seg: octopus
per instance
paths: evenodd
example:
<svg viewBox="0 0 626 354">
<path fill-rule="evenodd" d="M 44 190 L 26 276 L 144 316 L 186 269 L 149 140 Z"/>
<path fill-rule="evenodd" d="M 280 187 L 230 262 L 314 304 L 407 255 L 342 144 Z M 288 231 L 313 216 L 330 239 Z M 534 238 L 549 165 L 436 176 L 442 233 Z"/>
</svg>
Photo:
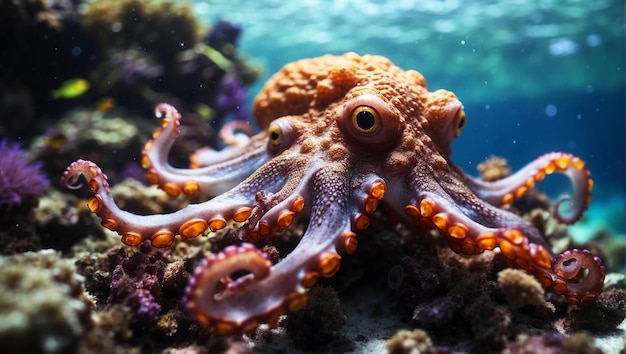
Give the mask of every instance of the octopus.
<svg viewBox="0 0 626 354">
<path fill-rule="evenodd" d="M 185 240 L 236 225 L 236 242 L 217 253 L 209 254 L 196 269 L 187 287 L 184 301 L 191 316 L 218 335 L 246 334 L 262 324 L 276 326 L 279 317 L 306 304 L 308 291 L 320 277 L 331 277 L 339 270 L 341 258 L 354 253 L 358 246 L 357 233 L 368 227 L 372 214 L 382 202 L 422 230 L 436 229 L 447 238 L 450 249 L 466 256 L 490 250 L 501 253 L 511 265 L 532 274 L 544 287 L 576 304 L 592 299 L 602 291 L 605 272 L 600 259 L 586 250 L 573 249 L 555 255 L 543 235 L 529 222 L 504 207 L 521 197 L 546 176 L 557 172 L 568 176 L 574 191 L 554 202 L 553 218 L 568 225 L 579 219 L 590 201 L 593 182 L 583 160 L 568 153 L 554 152 L 543 155 L 508 177 L 489 182 L 468 175 L 451 161 L 451 143 L 467 125 L 463 105 L 453 93 L 445 90 L 428 91 L 424 76 L 415 70 L 402 70 L 385 57 L 347 53 L 340 56 L 326 56 L 289 63 L 268 80 L 254 101 L 253 114 L 261 131 L 255 135 L 241 133 L 241 124 L 227 124 L 220 133 L 228 145 L 222 150 L 201 149 L 191 156 L 191 168 L 178 168 L 168 164 L 168 154 L 179 130 L 181 116 L 171 104 L 159 104 L 154 112 L 163 122 L 144 147 L 141 163 L 147 170 L 147 180 L 172 196 L 202 194 L 211 197 L 207 201 L 191 204 L 173 213 L 141 216 L 120 209 L 113 199 L 106 176 L 94 162 L 77 160 L 67 168 L 61 181 L 69 188 L 80 188 L 82 175 L 93 195 L 87 201 L 88 208 L 99 216 L 103 226 L 120 234 L 122 243 L 134 247 L 145 241 L 158 248 L 168 247 L 176 240 Z M 276 263 L 258 248 L 271 242 L 273 236 L 289 227 L 298 213 L 309 220 L 296 248 Z"/>
</svg>

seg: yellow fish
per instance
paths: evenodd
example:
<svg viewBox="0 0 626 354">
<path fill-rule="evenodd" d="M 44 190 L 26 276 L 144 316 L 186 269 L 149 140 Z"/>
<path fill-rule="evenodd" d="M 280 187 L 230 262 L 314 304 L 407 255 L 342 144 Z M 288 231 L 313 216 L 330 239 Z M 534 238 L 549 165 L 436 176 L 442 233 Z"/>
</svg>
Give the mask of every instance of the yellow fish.
<svg viewBox="0 0 626 354">
<path fill-rule="evenodd" d="M 74 78 L 63 82 L 59 88 L 51 92 L 51 99 L 72 99 L 80 96 L 86 92 L 89 89 L 90 85 L 88 81 L 84 79 L 80 78 Z"/>
<path fill-rule="evenodd" d="M 196 106 L 196 112 L 204 119 L 210 121 L 213 119 L 214 111 L 211 107 L 205 104 L 201 103 Z"/>
</svg>

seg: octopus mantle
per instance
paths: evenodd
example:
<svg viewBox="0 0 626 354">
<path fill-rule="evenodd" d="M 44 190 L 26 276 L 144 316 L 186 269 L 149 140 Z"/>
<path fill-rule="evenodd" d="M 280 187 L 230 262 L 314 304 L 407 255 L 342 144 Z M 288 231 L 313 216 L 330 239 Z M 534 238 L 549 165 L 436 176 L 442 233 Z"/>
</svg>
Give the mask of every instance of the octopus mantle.
<svg viewBox="0 0 626 354">
<path fill-rule="evenodd" d="M 84 175 L 93 194 L 87 206 L 101 218 L 103 226 L 120 234 L 123 244 L 135 246 L 148 240 L 155 247 L 169 247 L 177 237 L 183 240 L 226 227 L 230 219 L 244 224 L 239 231 L 242 243 L 206 257 L 188 285 L 185 302 L 192 316 L 219 334 L 245 333 L 264 323 L 275 325 L 280 315 L 299 308 L 307 301 L 307 291 L 319 277 L 331 277 L 339 270 L 341 254 L 352 254 L 358 245 L 355 231 L 364 229 L 381 200 L 422 228 L 435 228 L 449 240 L 449 246 L 458 253 L 470 255 L 497 249 L 514 265 L 535 276 L 542 285 L 576 303 L 594 298 L 603 288 L 604 270 L 599 259 L 585 250 L 571 250 L 555 256 L 538 230 L 518 216 L 501 208 L 519 198 L 548 174 L 559 172 L 569 176 L 574 188 L 573 195 L 560 198 L 553 211 L 556 220 L 570 224 L 579 219 L 587 206 L 593 183 L 582 159 L 566 153 L 550 153 L 537 158 L 515 174 L 492 183 L 470 177 L 452 163 L 450 143 L 458 136 L 467 121 L 462 105 L 455 95 L 447 90 L 428 91 L 423 76 L 416 71 L 399 69 L 384 57 L 348 53 L 341 56 L 324 56 L 288 64 L 268 81 L 256 99 L 253 113 L 262 131 L 251 137 L 237 132 L 239 124 L 227 124 L 220 133 L 229 146 L 221 151 L 204 149 L 191 156 L 191 169 L 178 169 L 167 164 L 168 153 L 179 131 L 180 116 L 174 107 L 163 103 L 156 107 L 156 116 L 164 120 L 145 147 L 142 160 L 149 181 L 173 196 L 201 193 L 214 197 L 206 202 L 191 205 L 171 214 L 140 216 L 119 209 L 113 200 L 105 174 L 91 161 L 78 160 L 70 165 L 62 178 L 65 186 L 79 188 L 78 178 Z M 288 228 L 297 213 L 305 213 L 311 220 L 296 249 L 275 265 L 253 245 L 269 242 L 272 234 Z M 565 200 L 571 205 L 566 214 L 559 208 Z M 243 270 L 249 274 L 233 280 L 230 276 Z"/>
</svg>

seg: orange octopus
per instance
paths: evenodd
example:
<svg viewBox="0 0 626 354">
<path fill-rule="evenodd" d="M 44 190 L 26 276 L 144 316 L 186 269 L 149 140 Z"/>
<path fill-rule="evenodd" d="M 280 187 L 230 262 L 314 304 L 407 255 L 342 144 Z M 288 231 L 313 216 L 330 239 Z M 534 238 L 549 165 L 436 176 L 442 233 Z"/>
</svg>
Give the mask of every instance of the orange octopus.
<svg viewBox="0 0 626 354">
<path fill-rule="evenodd" d="M 133 247 L 148 240 L 155 247 L 169 247 L 177 236 L 183 240 L 228 227 L 230 219 L 237 223 L 242 243 L 206 257 L 187 287 L 186 304 L 192 316 L 221 335 L 249 332 L 262 323 L 276 324 L 279 317 L 306 304 L 307 290 L 321 277 L 332 277 L 340 267 L 341 254 L 353 254 L 357 246 L 356 231 L 368 228 L 370 216 L 381 200 L 422 228 L 437 228 L 455 252 L 471 255 L 497 248 L 511 263 L 536 277 L 543 286 L 565 296 L 573 304 L 594 298 L 603 289 L 604 269 L 599 259 L 585 250 L 574 249 L 555 256 L 539 231 L 521 217 L 499 207 L 518 199 L 547 175 L 557 172 L 567 175 L 573 183 L 574 195 L 562 197 L 555 205 L 554 216 L 560 222 L 571 224 L 580 218 L 590 199 L 592 180 L 583 160 L 566 153 L 551 153 L 541 156 L 513 175 L 491 183 L 472 178 L 452 163 L 450 143 L 459 135 L 467 120 L 461 103 L 453 93 L 443 90 L 428 92 L 424 78 L 418 71 L 399 69 L 384 57 L 347 53 L 341 56 L 324 56 L 288 64 L 268 81 L 255 101 L 254 114 L 262 131 L 251 137 L 235 132 L 235 126 L 227 126 L 223 133 L 231 145 L 221 151 L 201 150 L 191 157 L 193 169 L 177 169 L 167 164 L 167 156 L 180 127 L 180 116 L 174 107 L 163 103 L 156 107 L 156 115 L 164 120 L 144 149 L 142 162 L 149 181 L 172 195 L 201 193 L 214 197 L 206 202 L 191 205 L 171 214 L 140 216 L 119 209 L 114 202 L 104 173 L 91 161 L 78 160 L 70 165 L 63 176 L 65 186 L 79 188 L 78 179 L 83 174 L 93 194 L 87 206 L 101 218 L 103 226 L 120 234 L 122 242 Z M 269 242 L 272 234 L 289 227 L 297 213 L 303 213 L 311 219 L 296 249 L 275 265 L 254 245 Z M 559 206 L 566 200 L 570 205 L 569 212 L 564 214 Z"/>
</svg>

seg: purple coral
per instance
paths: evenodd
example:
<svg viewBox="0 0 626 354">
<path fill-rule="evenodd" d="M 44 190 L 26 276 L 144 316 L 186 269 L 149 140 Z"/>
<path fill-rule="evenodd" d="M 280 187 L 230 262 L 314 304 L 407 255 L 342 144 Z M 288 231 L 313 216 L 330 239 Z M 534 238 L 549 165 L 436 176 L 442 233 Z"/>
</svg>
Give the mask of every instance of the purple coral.
<svg viewBox="0 0 626 354">
<path fill-rule="evenodd" d="M 20 149 L 19 144 L 15 143 L 10 143 L 5 139 L 0 140 L 0 208 L 5 208 L 10 211 L 14 205 L 22 205 L 28 203 L 35 203 L 49 184 L 49 179 L 41 172 L 41 162 L 30 163 L 25 154 L 24 150 Z"/>
<path fill-rule="evenodd" d="M 116 265 L 110 285 L 110 293 L 106 303 L 108 307 L 118 303 L 128 306 L 133 314 L 132 323 L 139 325 L 145 325 L 154 321 L 162 309 L 160 304 L 162 284 L 165 268 L 161 252 L 151 252 L 150 245 L 139 246 L 139 251 L 126 258 Z M 121 249 L 109 251 L 109 257 L 115 264 L 120 256 Z"/>
<path fill-rule="evenodd" d="M 223 48 L 224 46 L 229 44 L 235 46 L 238 38 L 242 31 L 240 26 L 234 23 L 227 21 L 220 20 L 212 27 L 210 31 L 206 36 L 203 41 L 208 45 L 219 50 Z"/>
<path fill-rule="evenodd" d="M 216 109 L 221 116 L 232 115 L 233 119 L 244 121 L 248 119 L 250 110 L 247 103 L 247 91 L 243 84 L 242 80 L 237 75 L 228 75 L 223 80 L 221 84 L 221 89 L 217 99 Z"/>
</svg>

